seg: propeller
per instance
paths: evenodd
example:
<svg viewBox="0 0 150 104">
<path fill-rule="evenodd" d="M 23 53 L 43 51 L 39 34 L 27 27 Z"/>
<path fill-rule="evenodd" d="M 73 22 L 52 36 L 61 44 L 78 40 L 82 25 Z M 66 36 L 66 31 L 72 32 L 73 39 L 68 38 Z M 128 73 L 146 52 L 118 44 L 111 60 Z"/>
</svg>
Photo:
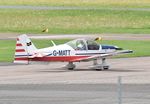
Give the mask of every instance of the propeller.
<svg viewBox="0 0 150 104">
<path fill-rule="evenodd" d="M 42 31 L 43 32 L 48 32 L 48 28 L 47 28 Z"/>
<path fill-rule="evenodd" d="M 102 40 L 102 37 L 98 37 L 93 40 L 95 41 Z"/>
</svg>

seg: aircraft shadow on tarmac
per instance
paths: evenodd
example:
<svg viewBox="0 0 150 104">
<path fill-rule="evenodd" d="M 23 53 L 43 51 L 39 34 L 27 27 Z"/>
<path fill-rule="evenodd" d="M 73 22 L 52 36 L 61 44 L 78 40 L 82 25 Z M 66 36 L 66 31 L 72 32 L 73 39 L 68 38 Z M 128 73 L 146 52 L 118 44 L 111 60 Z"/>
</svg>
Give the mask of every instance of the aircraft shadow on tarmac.
<svg viewBox="0 0 150 104">
<path fill-rule="evenodd" d="M 66 68 L 56 68 L 52 70 L 50 69 L 41 69 L 37 71 L 40 72 L 48 72 L 53 73 L 54 72 L 55 73 L 68 72 L 81 71 L 97 71 L 93 69 L 79 69 L 69 70 Z"/>
<path fill-rule="evenodd" d="M 47 73 L 47 72 L 51 73 L 55 73 L 68 72 L 81 71 L 82 72 L 87 71 L 91 71 L 104 72 L 142 72 L 145 70 L 135 70 L 127 69 L 129 70 L 125 69 L 111 69 L 107 70 L 99 71 L 92 69 L 84 69 L 86 68 L 80 69 L 78 68 L 73 70 L 69 70 L 65 68 L 57 68 L 52 70 L 50 69 L 44 69 L 37 71 L 40 72 Z"/>
<path fill-rule="evenodd" d="M 114 72 L 143 72 L 145 70 L 139 70 L 133 69 L 135 70 L 131 69 L 108 69 L 110 70 L 105 70 L 103 71 Z"/>
</svg>

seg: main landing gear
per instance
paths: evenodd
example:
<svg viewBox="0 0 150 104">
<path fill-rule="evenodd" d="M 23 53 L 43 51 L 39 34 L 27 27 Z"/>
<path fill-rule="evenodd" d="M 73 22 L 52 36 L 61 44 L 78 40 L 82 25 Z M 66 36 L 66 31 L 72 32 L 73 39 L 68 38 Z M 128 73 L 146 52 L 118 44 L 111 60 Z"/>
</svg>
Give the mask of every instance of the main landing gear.
<svg viewBox="0 0 150 104">
<path fill-rule="evenodd" d="M 76 67 L 74 63 L 73 65 L 73 62 L 69 62 L 67 65 L 68 70 L 74 70 L 75 66 Z"/>
<path fill-rule="evenodd" d="M 106 58 L 102 58 L 102 63 L 100 64 L 99 65 L 97 61 L 99 60 L 95 59 L 97 60 L 93 60 L 93 64 L 92 69 L 94 69 L 98 71 L 107 70 L 109 69 L 109 65 L 106 64 Z M 74 62 L 69 62 L 66 66 L 68 69 L 69 70 L 75 70 L 73 69 L 77 66 L 76 65 L 72 63 Z"/>
<path fill-rule="evenodd" d="M 106 58 L 102 58 L 102 63 L 100 64 L 98 64 L 97 59 L 93 61 L 93 68 L 98 71 L 107 70 L 109 69 L 109 65 L 106 64 Z"/>
</svg>

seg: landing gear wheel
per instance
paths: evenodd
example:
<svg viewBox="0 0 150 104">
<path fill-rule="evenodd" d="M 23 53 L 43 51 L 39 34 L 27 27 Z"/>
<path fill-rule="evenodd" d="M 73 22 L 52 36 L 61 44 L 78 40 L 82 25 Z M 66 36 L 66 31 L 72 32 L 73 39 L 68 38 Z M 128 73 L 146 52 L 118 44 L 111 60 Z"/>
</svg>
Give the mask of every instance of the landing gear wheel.
<svg viewBox="0 0 150 104">
<path fill-rule="evenodd" d="M 68 68 L 68 70 L 74 70 L 74 68 Z"/>
<path fill-rule="evenodd" d="M 94 69 L 97 71 L 102 71 L 102 69 Z"/>
<path fill-rule="evenodd" d="M 68 70 L 74 70 L 75 66 L 76 67 L 74 63 L 73 65 L 73 62 L 69 62 L 67 66 Z"/>
<path fill-rule="evenodd" d="M 109 68 L 109 66 L 103 66 L 104 71 L 105 70 L 108 70 Z"/>
<path fill-rule="evenodd" d="M 106 64 L 106 58 L 102 58 L 102 63 L 100 64 L 98 64 L 97 60 L 93 60 L 93 68 L 98 71 L 108 70 L 109 69 L 109 65 Z"/>
</svg>

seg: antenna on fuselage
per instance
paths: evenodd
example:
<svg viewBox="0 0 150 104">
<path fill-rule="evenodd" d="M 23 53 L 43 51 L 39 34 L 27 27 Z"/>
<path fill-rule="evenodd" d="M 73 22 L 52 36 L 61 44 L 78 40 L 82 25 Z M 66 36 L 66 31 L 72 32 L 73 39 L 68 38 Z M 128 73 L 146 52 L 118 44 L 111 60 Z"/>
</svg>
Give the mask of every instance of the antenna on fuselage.
<svg viewBox="0 0 150 104">
<path fill-rule="evenodd" d="M 51 40 L 51 41 L 54 47 L 55 46 L 57 45 L 55 44 L 54 41 Z"/>
</svg>

